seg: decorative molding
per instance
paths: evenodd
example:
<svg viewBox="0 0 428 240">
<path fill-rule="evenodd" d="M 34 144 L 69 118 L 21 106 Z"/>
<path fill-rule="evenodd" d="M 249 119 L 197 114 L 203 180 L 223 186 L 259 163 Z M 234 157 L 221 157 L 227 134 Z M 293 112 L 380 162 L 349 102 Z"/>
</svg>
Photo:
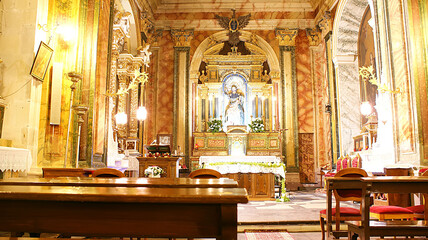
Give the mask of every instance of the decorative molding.
<svg viewBox="0 0 428 240">
<path fill-rule="evenodd" d="M 193 29 L 183 30 L 175 29 L 171 29 L 171 35 L 175 44 L 176 47 L 190 47 L 191 41 L 192 40 L 194 35 L 194 31 Z"/>
<path fill-rule="evenodd" d="M 279 40 L 279 45 L 282 46 L 295 46 L 295 37 L 297 36 L 298 30 L 297 28 L 287 28 L 289 29 L 276 28 L 275 31 L 276 38 Z"/>
<path fill-rule="evenodd" d="M 321 34 L 321 30 L 317 27 L 316 27 L 312 29 L 311 28 L 307 28 L 306 30 L 306 34 L 309 40 L 310 47 L 311 46 L 318 46 L 320 44 L 321 40 L 320 36 Z"/>
<path fill-rule="evenodd" d="M 317 26 L 322 32 L 322 36 L 325 37 L 328 33 L 332 31 L 332 20 L 331 13 L 330 11 L 326 11 L 324 14 L 324 15 L 318 23 Z"/>
</svg>

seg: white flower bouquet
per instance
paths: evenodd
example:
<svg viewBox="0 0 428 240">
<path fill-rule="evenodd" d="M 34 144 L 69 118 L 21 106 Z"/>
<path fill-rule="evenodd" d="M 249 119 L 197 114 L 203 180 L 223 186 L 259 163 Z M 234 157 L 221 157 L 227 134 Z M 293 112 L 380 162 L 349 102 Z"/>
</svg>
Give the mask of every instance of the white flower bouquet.
<svg viewBox="0 0 428 240">
<path fill-rule="evenodd" d="M 160 178 L 161 174 L 165 173 L 164 172 L 164 170 L 158 166 L 150 166 L 146 169 L 145 169 L 144 173 L 146 177 Z"/>
</svg>

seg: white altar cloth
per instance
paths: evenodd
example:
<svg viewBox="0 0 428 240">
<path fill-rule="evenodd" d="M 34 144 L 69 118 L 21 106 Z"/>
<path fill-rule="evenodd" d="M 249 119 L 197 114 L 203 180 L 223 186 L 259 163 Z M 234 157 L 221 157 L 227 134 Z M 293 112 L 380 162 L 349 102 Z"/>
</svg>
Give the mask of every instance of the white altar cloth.
<svg viewBox="0 0 428 240">
<path fill-rule="evenodd" d="M 25 171 L 29 172 L 32 163 L 32 159 L 30 150 L 26 149 L 17 148 L 5 147 L 1 147 L 0 145 L 0 170 L 3 171 L 9 170 L 16 171 Z"/>
<path fill-rule="evenodd" d="M 233 173 L 272 173 L 281 177 L 285 178 L 285 171 L 282 162 L 280 158 L 275 156 L 201 156 L 199 159 L 199 165 L 205 168 L 216 170 L 222 174 Z M 256 164 L 258 163 L 263 164 L 263 166 Z"/>
</svg>

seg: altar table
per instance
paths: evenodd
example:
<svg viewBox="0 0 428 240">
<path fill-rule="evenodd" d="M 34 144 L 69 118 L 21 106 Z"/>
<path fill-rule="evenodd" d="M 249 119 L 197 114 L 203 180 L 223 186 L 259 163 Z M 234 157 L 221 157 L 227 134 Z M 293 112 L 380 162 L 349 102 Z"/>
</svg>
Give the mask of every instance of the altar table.
<svg viewBox="0 0 428 240">
<path fill-rule="evenodd" d="M 285 179 L 285 171 L 280 158 L 275 156 L 201 156 L 199 159 L 199 164 L 207 168 L 216 170 L 223 174 L 234 173 L 272 173 L 280 176 Z M 256 164 L 258 163 L 263 164 L 263 166 Z"/>
<path fill-rule="evenodd" d="M 30 150 L 26 149 L 8 147 L 4 147 L 0 146 L 0 170 L 4 172 L 5 171 L 9 170 L 14 171 L 29 171 L 31 167 L 32 161 L 31 154 Z"/>
<path fill-rule="evenodd" d="M 279 157 L 273 156 L 201 156 L 199 160 L 200 165 L 204 167 L 204 168 L 213 169 L 228 177 L 237 181 L 239 187 L 243 187 L 247 189 L 250 198 L 259 200 L 266 199 L 271 199 L 275 197 L 275 184 L 274 175 L 281 176 L 284 180 L 285 174 L 284 165 Z"/>
<path fill-rule="evenodd" d="M 3 211 L 0 215 L 0 231 L 14 232 L 59 233 L 66 235 L 96 237 L 154 237 L 175 238 L 179 237 L 202 238 L 214 237 L 223 240 L 237 240 L 237 203 L 247 203 L 248 199 L 245 189 L 239 188 L 220 188 L 140 187 L 90 187 L 58 186 L 0 185 L 0 207 Z"/>
</svg>

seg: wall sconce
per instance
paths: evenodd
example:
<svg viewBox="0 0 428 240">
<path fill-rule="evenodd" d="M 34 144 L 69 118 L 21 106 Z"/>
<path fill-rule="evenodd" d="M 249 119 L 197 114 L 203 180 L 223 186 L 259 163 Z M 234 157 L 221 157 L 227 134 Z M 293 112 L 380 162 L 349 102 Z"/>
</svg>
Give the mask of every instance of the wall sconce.
<svg viewBox="0 0 428 240">
<path fill-rule="evenodd" d="M 362 103 L 360 107 L 360 111 L 362 115 L 367 116 L 371 114 L 373 110 L 371 104 L 367 101 L 366 101 Z"/>
<path fill-rule="evenodd" d="M 115 116 L 116 122 L 116 124 L 121 125 L 123 125 L 127 123 L 128 118 L 126 113 L 122 112 L 119 112 L 121 113 L 117 113 Z"/>
<path fill-rule="evenodd" d="M 326 103 L 328 104 L 325 104 L 325 113 L 331 114 L 331 109 L 332 111 L 330 103 Z"/>
<path fill-rule="evenodd" d="M 136 116 L 138 120 L 142 121 L 146 120 L 147 116 L 147 111 L 145 107 L 144 106 L 140 106 L 137 110 L 136 112 Z"/>
</svg>

